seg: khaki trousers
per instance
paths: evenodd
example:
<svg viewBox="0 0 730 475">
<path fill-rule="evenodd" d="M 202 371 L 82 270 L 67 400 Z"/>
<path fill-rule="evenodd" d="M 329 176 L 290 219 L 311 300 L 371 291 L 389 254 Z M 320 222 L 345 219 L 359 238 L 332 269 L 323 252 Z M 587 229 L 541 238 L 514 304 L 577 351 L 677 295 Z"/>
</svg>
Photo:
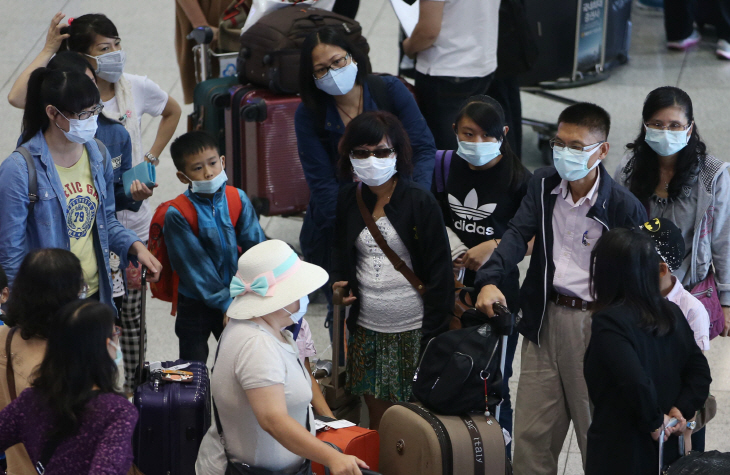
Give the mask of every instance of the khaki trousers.
<svg viewBox="0 0 730 475">
<path fill-rule="evenodd" d="M 550 302 L 547 307 L 540 335 L 540 347 L 526 338 L 523 342 L 521 357 L 521 370 L 516 400 L 514 435 L 514 475 L 556 475 L 559 456 L 572 420 L 574 424 L 577 440 L 585 467 L 587 432 L 593 416 L 583 372 L 584 354 L 590 340 L 591 328 L 591 312 L 563 307 Z"/>
</svg>

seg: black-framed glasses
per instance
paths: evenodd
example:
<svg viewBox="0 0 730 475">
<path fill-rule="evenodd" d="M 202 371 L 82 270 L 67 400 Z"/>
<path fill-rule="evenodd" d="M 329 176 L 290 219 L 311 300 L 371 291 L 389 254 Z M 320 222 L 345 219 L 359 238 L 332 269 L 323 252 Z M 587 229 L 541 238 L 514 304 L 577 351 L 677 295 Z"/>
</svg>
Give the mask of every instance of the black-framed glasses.
<svg viewBox="0 0 730 475">
<path fill-rule="evenodd" d="M 322 79 L 331 70 L 339 70 L 347 65 L 347 61 L 351 56 L 349 52 L 345 56 L 335 60 L 327 67 L 318 68 L 313 71 L 313 75 L 315 79 Z"/>
<path fill-rule="evenodd" d="M 78 113 L 74 113 L 74 114 L 78 120 L 85 120 L 93 116 L 99 115 L 103 111 L 104 105 L 99 102 L 92 110 L 84 110 Z M 57 108 L 56 108 L 59 114 L 61 114 L 66 120 L 70 120 Z"/>
<path fill-rule="evenodd" d="M 388 158 L 395 153 L 395 148 L 380 148 L 375 150 L 357 149 L 353 149 L 350 154 L 351 158 L 358 159 L 366 159 L 373 156 L 379 159 L 383 159 Z"/>
<path fill-rule="evenodd" d="M 680 124 L 676 122 L 672 122 L 668 125 L 665 126 L 662 122 L 648 122 L 644 124 L 647 128 L 655 130 L 683 131 L 688 129 L 692 124 L 692 122 L 685 125 Z"/>
<path fill-rule="evenodd" d="M 579 155 L 587 151 L 595 151 L 596 147 L 606 142 L 602 141 L 596 143 L 585 146 L 573 145 L 567 145 L 561 141 L 553 137 L 549 142 L 551 148 L 555 151 L 561 152 L 567 149 L 570 152 L 576 155 Z"/>
<path fill-rule="evenodd" d="M 112 337 L 114 339 L 118 339 L 122 333 L 122 328 L 118 326 L 115 325 L 113 330 Z"/>
</svg>

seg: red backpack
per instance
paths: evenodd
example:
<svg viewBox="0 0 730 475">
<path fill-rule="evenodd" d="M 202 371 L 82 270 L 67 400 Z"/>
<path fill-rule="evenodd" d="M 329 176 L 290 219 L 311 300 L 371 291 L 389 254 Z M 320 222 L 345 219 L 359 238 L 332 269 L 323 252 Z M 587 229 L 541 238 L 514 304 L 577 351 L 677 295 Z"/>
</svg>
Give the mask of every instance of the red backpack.
<svg viewBox="0 0 730 475">
<path fill-rule="evenodd" d="M 178 290 L 179 277 L 173 270 L 170 263 L 164 238 L 164 225 L 166 212 L 170 206 L 174 206 L 182 215 L 190 225 L 194 234 L 198 236 L 199 230 L 197 213 L 193 204 L 187 196 L 182 194 L 174 199 L 163 203 L 158 206 L 151 221 L 148 249 L 162 265 L 162 269 L 159 281 L 150 285 L 152 296 L 158 299 L 172 303 L 171 315 L 175 316 L 177 312 Z M 237 188 L 230 186 L 226 186 L 226 194 L 231 222 L 235 229 L 242 210 L 242 202 Z"/>
</svg>

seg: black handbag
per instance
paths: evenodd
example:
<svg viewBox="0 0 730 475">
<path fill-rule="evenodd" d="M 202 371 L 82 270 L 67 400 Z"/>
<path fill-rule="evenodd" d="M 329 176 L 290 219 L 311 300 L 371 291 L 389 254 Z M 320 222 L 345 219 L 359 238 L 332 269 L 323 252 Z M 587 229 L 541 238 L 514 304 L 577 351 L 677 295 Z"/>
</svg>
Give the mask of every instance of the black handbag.
<svg viewBox="0 0 730 475">
<path fill-rule="evenodd" d="M 496 73 L 497 77 L 506 77 L 518 75 L 530 71 L 538 59 L 538 46 L 526 16 L 523 0 L 501 0 L 499 12 L 499 21 L 497 59 L 498 67 Z"/>
</svg>

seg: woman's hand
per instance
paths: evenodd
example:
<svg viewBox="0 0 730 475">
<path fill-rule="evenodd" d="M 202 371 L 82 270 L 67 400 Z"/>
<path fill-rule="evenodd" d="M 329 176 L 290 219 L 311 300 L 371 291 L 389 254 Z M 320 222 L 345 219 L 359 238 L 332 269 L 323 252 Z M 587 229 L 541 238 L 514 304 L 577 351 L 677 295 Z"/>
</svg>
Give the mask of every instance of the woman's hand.
<svg viewBox="0 0 730 475">
<path fill-rule="evenodd" d="M 659 437 L 663 435 L 665 442 L 668 438 L 668 434 L 666 432 L 667 429 L 665 429 L 667 424 L 671 418 L 665 414 L 664 419 L 662 426 L 655 430 L 651 432 L 651 436 L 654 441 L 659 441 Z"/>
<path fill-rule="evenodd" d="M 69 25 L 60 23 L 65 16 L 62 12 L 58 12 L 54 16 L 51 21 L 47 34 L 44 50 L 50 53 L 55 54 L 59 49 L 63 41 L 71 36 L 68 34 L 61 34 L 61 29 Z"/>
<path fill-rule="evenodd" d="M 494 250 L 497 246 L 497 241 L 493 239 L 492 240 L 484 242 L 468 250 L 462 257 L 458 258 L 453 262 L 456 264 L 476 272 L 484 265 L 491 256 Z"/>
<path fill-rule="evenodd" d="M 332 475 L 361 475 L 360 468 L 369 469 L 369 467 L 366 463 L 354 456 L 336 453 L 332 460 L 328 466 Z"/>
<path fill-rule="evenodd" d="M 672 407 L 668 415 L 671 418 L 676 418 L 678 422 L 674 427 L 670 428 L 671 430 L 670 435 L 673 433 L 679 433 L 683 432 L 686 428 L 687 421 L 682 414 L 676 407 Z"/>
<path fill-rule="evenodd" d="M 153 189 L 159 186 L 155 183 L 151 189 L 149 188 L 138 180 L 135 180 L 131 185 L 131 194 L 134 201 L 142 201 L 152 196 L 153 194 Z"/>
<path fill-rule="evenodd" d="M 350 289 L 349 296 L 343 298 L 343 305 L 348 306 L 352 304 L 358 298 L 353 295 L 353 294 L 351 290 Z M 348 283 L 348 281 L 339 281 L 334 283 L 332 287 L 333 291 L 339 288 L 343 288 L 347 287 Z"/>
<path fill-rule="evenodd" d="M 136 255 L 140 264 L 148 268 L 152 275 L 147 277 L 147 281 L 153 283 L 159 281 L 162 265 L 148 250 L 141 241 L 136 241 L 130 248 L 128 252 L 133 255 Z"/>
</svg>

